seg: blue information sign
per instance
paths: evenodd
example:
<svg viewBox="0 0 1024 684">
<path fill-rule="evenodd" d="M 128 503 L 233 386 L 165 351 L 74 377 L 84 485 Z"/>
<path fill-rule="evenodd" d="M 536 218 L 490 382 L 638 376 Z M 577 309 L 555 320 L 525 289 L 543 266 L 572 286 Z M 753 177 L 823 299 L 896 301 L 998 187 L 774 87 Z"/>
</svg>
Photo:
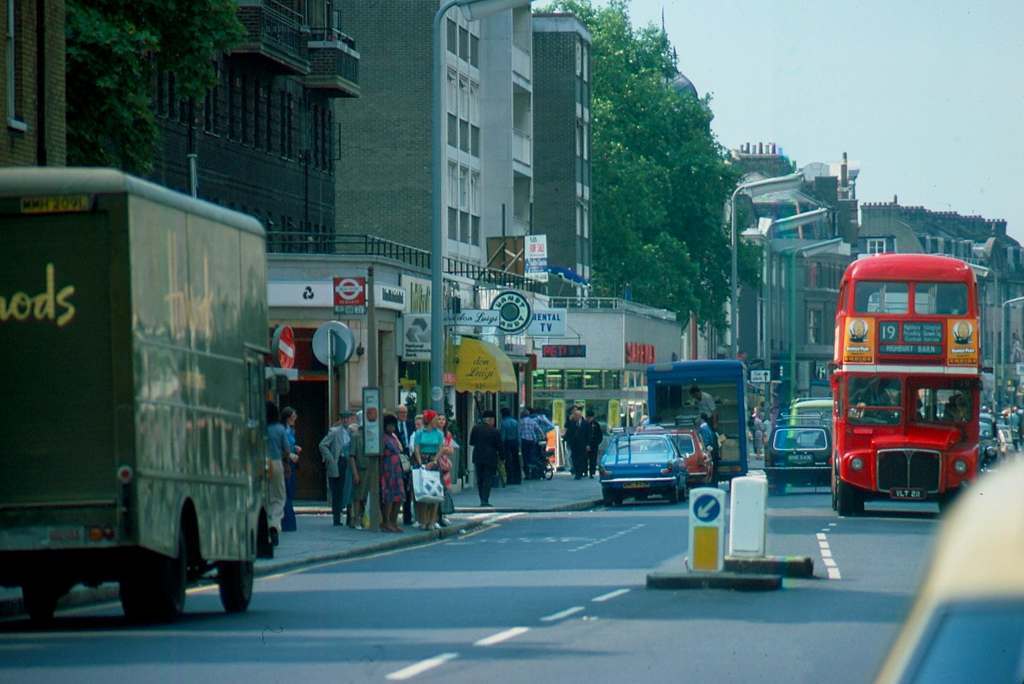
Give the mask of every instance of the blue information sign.
<svg viewBox="0 0 1024 684">
<path fill-rule="evenodd" d="M 708 494 L 703 494 L 697 498 L 693 505 L 693 509 L 696 516 L 701 522 L 710 523 L 716 520 L 719 516 L 721 512 L 721 507 L 718 500 L 715 496 Z"/>
</svg>

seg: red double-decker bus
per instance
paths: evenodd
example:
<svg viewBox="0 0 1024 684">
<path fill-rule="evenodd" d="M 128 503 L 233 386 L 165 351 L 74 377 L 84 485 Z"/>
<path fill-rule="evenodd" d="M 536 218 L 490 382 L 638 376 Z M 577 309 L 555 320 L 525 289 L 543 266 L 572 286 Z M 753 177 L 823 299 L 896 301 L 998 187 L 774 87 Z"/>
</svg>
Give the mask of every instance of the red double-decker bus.
<svg viewBox="0 0 1024 684">
<path fill-rule="evenodd" d="M 862 514 L 866 499 L 937 501 L 943 509 L 957 492 L 976 475 L 979 455 L 980 340 L 977 286 L 972 268 L 960 260 L 934 255 L 891 255 L 862 258 L 848 267 L 842 280 L 836 317 L 834 372 L 831 380 L 834 402 L 834 452 L 832 460 L 832 502 L 839 515 Z"/>
</svg>

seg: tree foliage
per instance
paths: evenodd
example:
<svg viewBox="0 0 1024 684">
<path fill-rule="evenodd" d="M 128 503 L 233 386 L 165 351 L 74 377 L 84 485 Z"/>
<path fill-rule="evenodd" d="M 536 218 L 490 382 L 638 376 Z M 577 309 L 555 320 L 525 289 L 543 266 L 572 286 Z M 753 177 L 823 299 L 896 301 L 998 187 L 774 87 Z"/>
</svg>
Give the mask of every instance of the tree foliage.
<svg viewBox="0 0 1024 684">
<path fill-rule="evenodd" d="M 701 99 L 672 87 L 671 80 L 677 74 L 672 46 L 663 31 L 653 25 L 637 28 L 631 23 L 627 0 L 612 0 L 600 7 L 587 0 L 559 0 L 554 7 L 575 14 L 592 33 L 592 126 L 593 280 L 599 294 L 620 295 L 628 284 L 637 300 L 676 311 L 684 319 L 693 311 L 704 325 L 724 326 L 724 304 L 729 298 L 731 247 L 723 209 L 738 180 L 738 172 L 726 162 L 725 152 L 711 132 L 712 112 L 708 95 Z M 741 278 L 756 282 L 759 256 L 754 247 L 741 251 Z"/>
<path fill-rule="evenodd" d="M 236 16 L 237 6 L 233 0 L 66 0 L 68 164 L 114 166 L 142 174 L 150 170 L 158 133 L 151 105 L 153 77 L 157 71 L 174 72 L 177 97 L 200 99 L 216 81 L 215 61 L 219 54 L 237 44 L 245 34 Z"/>
</svg>

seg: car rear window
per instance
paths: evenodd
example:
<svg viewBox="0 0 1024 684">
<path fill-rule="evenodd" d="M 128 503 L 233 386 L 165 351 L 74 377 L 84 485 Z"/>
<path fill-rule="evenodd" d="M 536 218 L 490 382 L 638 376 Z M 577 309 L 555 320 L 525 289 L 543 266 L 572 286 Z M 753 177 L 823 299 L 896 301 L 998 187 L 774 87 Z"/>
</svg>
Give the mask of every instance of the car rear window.
<svg viewBox="0 0 1024 684">
<path fill-rule="evenodd" d="M 657 463 L 671 460 L 674 456 L 671 445 L 665 437 L 655 439 L 634 437 L 616 439 L 609 447 L 602 459 L 602 463 L 609 464 L 636 463 Z"/>
<path fill-rule="evenodd" d="M 689 435 L 673 435 L 670 437 L 677 448 L 682 454 L 687 455 L 694 453 L 695 449 L 694 443 L 692 437 Z"/>
<path fill-rule="evenodd" d="M 828 446 L 826 432 L 820 428 L 789 428 L 777 430 L 773 438 L 773 448 L 778 451 L 798 450 L 825 450 Z"/>
</svg>

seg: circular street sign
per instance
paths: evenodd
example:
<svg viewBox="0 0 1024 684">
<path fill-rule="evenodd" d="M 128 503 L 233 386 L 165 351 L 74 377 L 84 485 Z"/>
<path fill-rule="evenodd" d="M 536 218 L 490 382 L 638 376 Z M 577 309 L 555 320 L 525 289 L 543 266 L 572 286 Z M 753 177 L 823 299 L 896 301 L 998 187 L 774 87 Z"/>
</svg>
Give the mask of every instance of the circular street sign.
<svg viewBox="0 0 1024 684">
<path fill-rule="evenodd" d="M 718 500 L 715 496 L 708 494 L 703 494 L 696 499 L 693 504 L 693 510 L 699 521 L 706 523 L 710 523 L 716 520 L 719 516 L 721 512 L 721 507 Z"/>
<path fill-rule="evenodd" d="M 355 348 L 354 336 L 349 328 L 344 323 L 337 321 L 328 321 L 317 328 L 312 341 L 313 352 L 316 358 L 324 365 L 329 365 L 329 336 L 333 336 L 333 349 L 334 353 L 333 364 L 346 363 L 352 355 Z"/>
<path fill-rule="evenodd" d="M 509 290 L 501 293 L 493 301 L 490 308 L 499 312 L 499 329 L 505 334 L 515 334 L 523 331 L 529 326 L 532 316 L 532 310 L 528 301 L 523 295 L 518 292 Z"/>
<path fill-rule="evenodd" d="M 275 330 L 272 340 L 272 348 L 273 358 L 281 368 L 292 369 L 295 365 L 295 348 L 294 331 L 292 327 L 287 325 L 279 325 Z"/>
<path fill-rule="evenodd" d="M 354 278 L 341 278 L 338 282 L 337 286 L 335 290 L 339 297 L 346 302 L 351 302 L 360 299 L 364 289 L 361 283 Z"/>
</svg>

